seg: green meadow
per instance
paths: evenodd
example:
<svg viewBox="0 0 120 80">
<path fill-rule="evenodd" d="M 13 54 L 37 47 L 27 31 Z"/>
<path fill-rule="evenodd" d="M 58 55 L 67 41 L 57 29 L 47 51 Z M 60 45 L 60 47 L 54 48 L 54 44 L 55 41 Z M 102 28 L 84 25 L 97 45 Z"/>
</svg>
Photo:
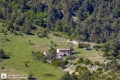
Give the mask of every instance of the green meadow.
<svg viewBox="0 0 120 80">
<path fill-rule="evenodd" d="M 23 34 L 23 36 L 18 35 L 10 34 L 10 32 L 7 32 L 7 35 L 5 35 L 2 33 L 0 33 L 0 48 L 4 50 L 7 53 L 11 53 L 11 55 L 10 59 L 6 59 L 6 60 L 0 62 L 0 67 L 4 67 L 6 69 L 0 69 L 0 73 L 4 72 L 8 74 L 20 74 L 27 75 L 31 73 L 29 72 L 33 73 L 33 77 L 34 76 L 39 80 L 59 80 L 61 77 L 65 72 L 60 68 L 56 68 L 50 64 L 46 63 L 43 63 L 39 61 L 34 60 L 34 58 L 32 56 L 31 51 L 36 51 L 45 52 L 49 49 L 51 45 L 51 41 L 53 41 L 53 43 L 57 44 L 56 49 L 59 48 L 68 48 L 68 43 L 66 41 L 68 40 L 65 38 L 53 36 L 50 32 L 50 34 L 48 34 L 49 38 L 48 40 L 45 36 L 45 38 L 38 38 L 36 34 L 34 35 L 27 35 Z M 73 54 L 78 57 L 76 58 L 83 57 L 88 58 L 94 61 L 95 59 L 92 59 L 96 57 L 97 61 L 101 59 L 97 58 L 98 57 L 100 57 L 100 51 L 92 50 L 78 49 L 77 45 L 75 45 L 74 48 L 74 52 L 78 54 Z M 44 73 L 51 73 L 55 76 L 49 77 L 50 76 L 45 76 Z M 25 63 L 24 62 L 26 58 L 30 63 L 28 63 L 28 67 L 25 67 Z M 6 29 L 4 27 L 0 27 L 0 31 L 2 29 Z M 33 45 L 30 45 L 29 42 L 30 41 Z M 6 38 L 10 40 L 8 42 L 6 39 Z"/>
<path fill-rule="evenodd" d="M 4 71 L 8 73 L 9 74 L 20 74 L 18 73 L 25 74 L 30 74 L 28 73 L 32 72 L 34 76 L 38 78 L 40 80 L 56 80 L 60 79 L 60 78 L 64 73 L 64 71 L 62 69 L 58 68 L 56 68 L 47 63 L 42 63 L 39 61 L 34 60 L 31 54 L 31 51 L 33 51 L 37 50 L 42 52 L 48 50 L 48 49 L 50 45 L 50 41 L 56 42 L 56 43 L 60 44 L 61 47 L 61 44 L 66 40 L 56 37 L 55 37 L 51 35 L 49 36 L 53 38 L 51 39 L 43 38 L 39 38 L 35 35 L 26 35 L 22 36 L 11 34 L 10 35 L 8 31 L 8 35 L 5 36 L 3 33 L 0 33 L 0 48 L 2 48 L 7 54 L 8 52 L 12 53 L 10 59 L 5 60 L 2 62 L 0 62 L 0 67 L 4 67 L 6 68 L 2 71 L 4 72 Z M 44 76 L 44 72 L 45 74 L 46 72 L 51 73 L 55 76 L 51 77 L 48 77 Z M 24 59 L 29 59 L 27 60 L 31 63 L 28 63 L 28 66 L 30 67 L 25 67 L 24 61 L 26 60 Z M 32 43 L 34 43 L 34 45 L 30 45 L 28 41 L 31 40 Z M 11 41 L 7 41 L 6 42 L 5 37 L 9 39 Z M 11 71 L 8 70 L 13 70 Z M 7 72 L 6 70 L 7 68 Z M 1 70 L 0 72 L 2 72 Z"/>
</svg>

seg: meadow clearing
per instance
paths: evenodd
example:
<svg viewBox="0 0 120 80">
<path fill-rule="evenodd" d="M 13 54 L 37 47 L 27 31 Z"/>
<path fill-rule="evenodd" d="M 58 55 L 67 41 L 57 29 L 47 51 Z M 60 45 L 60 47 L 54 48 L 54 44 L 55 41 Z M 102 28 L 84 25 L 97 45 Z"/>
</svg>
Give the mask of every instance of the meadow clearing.
<svg viewBox="0 0 120 80">
<path fill-rule="evenodd" d="M 0 63 L 0 67 L 4 67 L 6 69 L 0 69 L 0 74 L 2 71 L 2 73 L 4 72 L 8 74 L 17 74 L 26 75 L 32 72 L 35 77 L 40 80 L 59 80 L 61 77 L 65 72 L 60 68 L 56 68 L 53 66 L 47 63 L 43 63 L 39 61 L 34 60 L 31 54 L 31 51 L 37 51 L 44 52 L 48 50 L 51 45 L 51 43 L 49 42 L 53 41 L 53 43 L 57 44 L 56 50 L 58 48 L 68 48 L 68 43 L 66 42 L 67 40 L 66 38 L 58 37 L 51 35 L 53 34 L 48 34 L 48 35 L 50 39 L 44 38 L 38 38 L 36 34 L 34 35 L 27 35 L 23 34 L 23 36 L 18 35 L 10 34 L 10 32 L 7 32 L 8 35 L 4 35 L 3 33 L 0 33 L 0 48 L 4 50 L 7 53 L 11 53 L 11 55 L 10 59 L 5 60 L 1 62 Z M 85 57 L 90 59 L 94 61 L 96 59 L 92 59 L 96 57 L 97 60 L 102 60 L 98 58 L 98 57 L 102 56 L 98 53 L 101 51 L 97 51 L 93 50 L 88 51 L 84 49 L 78 49 L 77 45 L 75 45 L 74 48 L 74 52 L 77 52 L 77 54 L 73 54 L 77 57 L 76 61 L 79 57 Z M 50 73 L 51 73 L 55 76 L 49 77 L 47 77 L 43 74 L 47 72 Z M 25 61 L 26 58 L 30 63 L 28 63 L 28 66 L 30 67 L 25 67 L 24 61 Z M 29 42 L 29 41 L 34 44 L 32 45 L 30 45 Z M 6 39 L 6 38 L 10 40 L 8 42 Z M 0 27 L 0 29 L 3 29 L 3 27 Z"/>
<path fill-rule="evenodd" d="M 39 61 L 34 60 L 31 54 L 31 51 L 35 51 L 36 49 L 42 52 L 48 49 L 50 44 L 50 41 L 54 38 L 50 39 L 43 38 L 41 39 L 36 36 L 37 35 L 32 36 L 26 35 L 22 36 L 11 34 L 10 35 L 8 31 L 8 35 L 6 35 L 6 39 L 7 38 L 11 41 L 6 41 L 5 39 L 5 35 L 2 33 L 0 33 L 0 48 L 1 48 L 7 53 L 9 52 L 13 54 L 11 55 L 10 59 L 5 60 L 2 62 L 0 62 L 0 67 L 5 67 L 5 68 L 3 71 L 2 69 L 3 73 L 4 71 L 8 73 L 9 74 L 18 74 L 20 73 L 25 74 L 25 75 L 30 73 L 31 72 L 32 72 L 34 76 L 41 80 L 55 80 L 60 79 L 60 78 L 64 73 L 64 71 L 63 70 L 59 68 L 55 68 L 55 67 L 51 65 L 46 63 L 46 64 Z M 44 76 L 44 72 L 45 74 L 46 72 L 51 73 L 55 76 L 51 77 L 48 77 Z M 30 63 L 27 65 L 30 67 L 25 67 L 24 62 L 26 58 Z M 32 40 L 30 41 L 34 43 L 34 45 L 30 45 L 28 42 L 28 40 Z M 61 39 L 62 43 L 63 41 L 63 39 Z M 56 37 L 53 41 L 56 39 L 57 39 Z M 58 40 L 59 42 L 60 40 L 60 39 Z M 0 71 L 1 72 L 1 69 Z"/>
</svg>

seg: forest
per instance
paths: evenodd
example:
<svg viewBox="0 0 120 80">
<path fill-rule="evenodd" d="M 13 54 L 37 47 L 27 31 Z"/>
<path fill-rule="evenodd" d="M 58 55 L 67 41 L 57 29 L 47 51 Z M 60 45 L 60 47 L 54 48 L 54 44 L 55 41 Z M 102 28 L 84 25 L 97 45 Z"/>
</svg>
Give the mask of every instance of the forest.
<svg viewBox="0 0 120 80">
<path fill-rule="evenodd" d="M 0 18 L 3 23 L 4 26 L 7 26 L 7 29 L 14 32 L 16 31 L 20 31 L 25 33 L 27 34 L 31 34 L 32 30 L 37 30 L 36 26 L 37 27 L 38 26 L 51 31 L 60 32 L 64 34 L 69 36 L 70 39 L 75 39 L 81 41 L 85 41 L 96 42 L 100 43 L 101 42 L 105 42 L 109 40 L 115 39 L 119 40 L 120 32 L 119 20 L 120 14 L 120 1 L 118 0 L 68 0 L 70 1 L 66 0 L 0 0 L 0 8 L 1 6 L 0 13 Z"/>
</svg>

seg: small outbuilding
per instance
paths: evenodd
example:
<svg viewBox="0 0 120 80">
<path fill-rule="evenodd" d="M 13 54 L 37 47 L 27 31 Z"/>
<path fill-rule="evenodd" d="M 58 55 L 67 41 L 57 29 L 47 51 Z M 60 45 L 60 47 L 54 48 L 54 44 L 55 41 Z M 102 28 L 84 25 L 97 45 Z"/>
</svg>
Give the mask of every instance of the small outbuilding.
<svg viewBox="0 0 120 80">
<path fill-rule="evenodd" d="M 61 59 L 62 57 L 70 55 L 70 49 L 57 49 L 57 53 L 56 57 L 57 59 Z"/>
</svg>

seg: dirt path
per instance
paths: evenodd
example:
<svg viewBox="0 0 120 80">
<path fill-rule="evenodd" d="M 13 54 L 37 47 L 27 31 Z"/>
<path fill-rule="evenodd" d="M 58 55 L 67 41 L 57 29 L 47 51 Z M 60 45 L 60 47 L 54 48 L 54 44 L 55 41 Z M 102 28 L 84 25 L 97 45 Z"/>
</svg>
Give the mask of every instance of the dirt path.
<svg viewBox="0 0 120 80">
<path fill-rule="evenodd" d="M 96 43 L 88 42 L 80 42 L 81 43 L 86 44 L 90 44 L 90 45 L 92 49 L 94 45 L 98 45 Z M 66 42 L 70 42 L 74 44 L 74 45 L 78 45 L 79 42 L 77 41 L 75 40 L 69 41 L 71 40 L 67 40 Z"/>
</svg>

